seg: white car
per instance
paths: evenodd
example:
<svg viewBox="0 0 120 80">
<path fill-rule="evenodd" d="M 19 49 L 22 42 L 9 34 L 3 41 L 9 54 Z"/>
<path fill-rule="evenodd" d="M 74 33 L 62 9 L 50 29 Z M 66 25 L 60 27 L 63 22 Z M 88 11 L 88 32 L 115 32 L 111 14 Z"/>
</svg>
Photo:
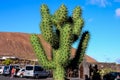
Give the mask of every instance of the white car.
<svg viewBox="0 0 120 80">
<path fill-rule="evenodd" d="M 24 77 L 25 68 L 21 68 L 17 73 L 16 76 L 18 77 L 22 77 L 20 78 Z"/>
<path fill-rule="evenodd" d="M 4 66 L 0 66 L 0 74 L 3 74 Z"/>
<path fill-rule="evenodd" d="M 48 77 L 49 76 L 49 72 L 42 68 L 41 66 L 37 65 L 26 65 L 24 75 L 26 77 L 31 77 L 35 78 L 44 77 Z"/>
</svg>

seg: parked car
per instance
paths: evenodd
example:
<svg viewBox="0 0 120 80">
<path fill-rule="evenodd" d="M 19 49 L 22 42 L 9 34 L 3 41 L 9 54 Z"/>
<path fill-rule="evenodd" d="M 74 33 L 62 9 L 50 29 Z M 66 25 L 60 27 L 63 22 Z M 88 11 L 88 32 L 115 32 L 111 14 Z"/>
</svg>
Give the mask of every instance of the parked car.
<svg viewBox="0 0 120 80">
<path fill-rule="evenodd" d="M 25 68 L 21 68 L 16 74 L 17 77 L 22 77 L 20 78 L 24 77 Z"/>
<path fill-rule="evenodd" d="M 9 66 L 4 66 L 3 75 L 5 76 L 11 73 L 10 72 L 9 70 L 10 70 Z"/>
<path fill-rule="evenodd" d="M 24 75 L 26 77 L 30 77 L 37 78 L 44 77 L 48 77 L 49 76 L 49 72 L 42 68 L 41 66 L 37 65 L 26 65 Z"/>
<path fill-rule="evenodd" d="M 16 69 L 16 73 L 13 75 L 16 76 L 16 74 L 19 69 L 19 65 L 6 65 L 8 66 L 4 66 L 3 75 L 6 75 L 4 76 L 12 74 L 11 73 L 12 68 L 14 67 Z"/>
<path fill-rule="evenodd" d="M 2 75 L 3 74 L 4 66 L 0 66 L 0 75 Z"/>
<path fill-rule="evenodd" d="M 116 76 L 120 76 L 120 72 L 111 72 L 103 76 L 103 79 L 106 80 L 114 80 L 118 77 Z M 117 78 L 117 80 L 118 80 L 118 79 Z"/>
</svg>

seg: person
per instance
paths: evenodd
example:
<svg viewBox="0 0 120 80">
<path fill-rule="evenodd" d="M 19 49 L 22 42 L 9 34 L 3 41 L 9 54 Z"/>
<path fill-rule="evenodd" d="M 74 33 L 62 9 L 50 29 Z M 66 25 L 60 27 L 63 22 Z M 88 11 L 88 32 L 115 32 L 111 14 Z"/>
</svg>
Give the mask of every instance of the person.
<svg viewBox="0 0 120 80">
<path fill-rule="evenodd" d="M 85 80 L 89 80 L 91 79 L 87 76 L 89 75 L 85 75 Z"/>
<path fill-rule="evenodd" d="M 13 67 L 11 71 L 11 77 L 9 78 L 13 78 L 16 72 L 16 69 Z"/>
</svg>

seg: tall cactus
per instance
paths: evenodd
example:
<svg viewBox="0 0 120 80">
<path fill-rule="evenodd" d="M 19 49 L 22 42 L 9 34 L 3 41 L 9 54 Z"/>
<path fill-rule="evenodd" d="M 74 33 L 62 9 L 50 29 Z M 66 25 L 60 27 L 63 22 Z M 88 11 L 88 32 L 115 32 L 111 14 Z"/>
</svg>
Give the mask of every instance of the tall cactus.
<svg viewBox="0 0 120 80">
<path fill-rule="evenodd" d="M 88 31 L 86 31 L 82 33 L 82 29 L 84 24 L 84 22 L 81 16 L 82 12 L 81 8 L 79 6 L 74 9 L 73 12 L 72 16 L 68 16 L 68 12 L 66 7 L 63 3 L 60 7 L 53 15 L 51 15 L 47 6 L 48 5 L 43 4 L 42 6 L 41 4 L 41 11 L 42 19 L 40 24 L 40 28 L 42 33 L 43 38 L 51 45 L 52 49 L 52 60 L 48 60 L 47 56 L 46 55 L 43 47 L 37 35 L 36 34 L 32 34 L 30 38 L 31 42 L 35 52 L 40 64 L 42 64 L 43 67 L 47 69 L 52 69 L 53 71 L 53 79 L 56 80 L 64 80 L 65 78 L 65 69 L 68 65 L 72 65 L 74 63 L 76 65 L 73 65 L 78 67 L 78 63 L 79 65 L 82 60 L 85 52 L 85 51 L 87 47 L 90 36 Z M 71 54 L 72 43 L 79 39 L 80 37 L 80 40 L 78 48 L 76 52 L 76 54 L 74 58 L 70 58 Z"/>
</svg>

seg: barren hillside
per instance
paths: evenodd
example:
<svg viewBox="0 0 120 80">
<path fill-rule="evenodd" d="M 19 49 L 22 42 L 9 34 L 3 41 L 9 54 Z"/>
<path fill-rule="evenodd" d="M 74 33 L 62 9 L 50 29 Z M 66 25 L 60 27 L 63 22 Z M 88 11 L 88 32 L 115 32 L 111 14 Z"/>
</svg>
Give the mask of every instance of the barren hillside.
<svg viewBox="0 0 120 80">
<path fill-rule="evenodd" d="M 27 59 L 36 59 L 35 53 L 34 52 L 30 43 L 29 36 L 30 38 L 30 34 L 22 33 L 5 32 L 0 32 L 0 56 L 14 56 Z M 50 52 L 51 48 L 49 44 L 43 40 L 42 36 L 40 34 L 39 36 L 41 41 L 45 49 L 47 55 L 50 60 L 51 53 L 50 55 Z M 96 60 L 87 55 L 86 54 L 86 58 L 88 62 L 96 62 Z M 74 55 L 74 54 L 76 50 L 73 48 L 71 50 L 72 55 Z"/>
</svg>

